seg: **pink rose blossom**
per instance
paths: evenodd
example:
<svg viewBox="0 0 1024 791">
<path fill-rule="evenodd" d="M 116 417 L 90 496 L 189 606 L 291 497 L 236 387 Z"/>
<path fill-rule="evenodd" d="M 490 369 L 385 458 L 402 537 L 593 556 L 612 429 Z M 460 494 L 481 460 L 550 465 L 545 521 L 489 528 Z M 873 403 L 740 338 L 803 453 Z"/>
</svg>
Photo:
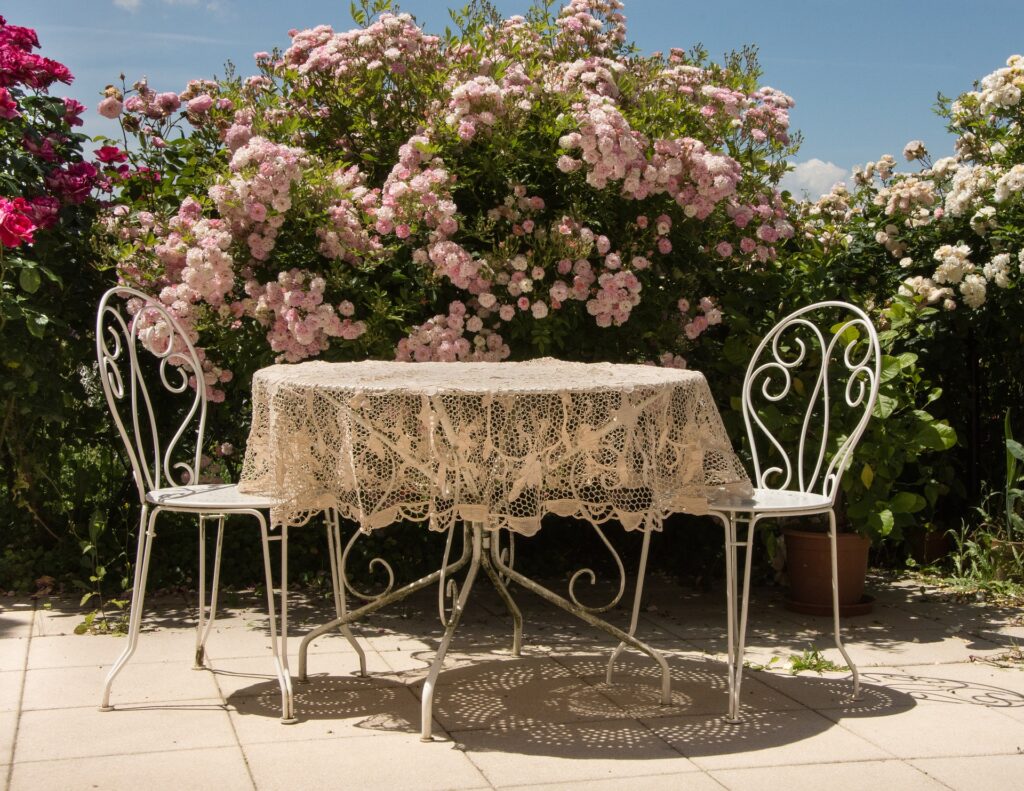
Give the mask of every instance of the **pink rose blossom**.
<svg viewBox="0 0 1024 791">
<path fill-rule="evenodd" d="M 214 101 L 210 95 L 205 93 L 199 95 L 188 101 L 187 107 L 188 113 L 199 114 L 207 112 L 212 108 Z"/>
<path fill-rule="evenodd" d="M 110 119 L 115 119 L 122 113 L 123 107 L 121 100 L 114 96 L 109 96 L 98 103 L 97 110 L 101 116 Z"/>
</svg>

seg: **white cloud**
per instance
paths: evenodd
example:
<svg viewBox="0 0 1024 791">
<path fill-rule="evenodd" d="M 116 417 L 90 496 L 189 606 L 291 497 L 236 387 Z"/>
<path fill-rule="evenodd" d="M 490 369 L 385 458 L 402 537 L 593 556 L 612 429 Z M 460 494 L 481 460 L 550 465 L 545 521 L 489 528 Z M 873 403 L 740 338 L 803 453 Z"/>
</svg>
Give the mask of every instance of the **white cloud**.
<svg viewBox="0 0 1024 791">
<path fill-rule="evenodd" d="M 836 183 L 846 181 L 850 172 L 832 162 L 826 162 L 816 158 L 812 158 L 804 162 L 796 163 L 795 167 L 784 176 L 779 188 L 789 190 L 796 198 L 807 197 L 813 200 L 830 191 Z"/>
<path fill-rule="evenodd" d="M 141 4 L 141 0 L 113 0 L 114 5 L 123 9 L 133 12 L 137 11 Z"/>
</svg>

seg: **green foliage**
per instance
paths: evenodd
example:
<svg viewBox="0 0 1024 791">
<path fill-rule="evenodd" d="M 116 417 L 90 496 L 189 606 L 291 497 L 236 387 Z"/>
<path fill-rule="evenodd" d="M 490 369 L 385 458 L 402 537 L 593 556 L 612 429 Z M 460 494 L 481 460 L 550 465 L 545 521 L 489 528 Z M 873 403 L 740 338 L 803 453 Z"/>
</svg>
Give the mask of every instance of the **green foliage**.
<svg viewBox="0 0 1024 791">
<path fill-rule="evenodd" d="M 854 455 L 850 469 L 842 481 L 846 517 L 857 531 L 874 539 L 900 538 L 907 527 L 933 519 L 940 499 L 948 494 L 954 484 L 953 470 L 944 452 L 956 446 L 957 434 L 946 420 L 936 418 L 928 408 L 942 397 L 942 390 L 930 384 L 915 352 L 899 351 L 919 329 L 919 322 L 926 319 L 903 301 L 897 299 L 878 316 L 886 329 L 879 334 L 883 350 L 881 384 L 873 418 Z"/>
<path fill-rule="evenodd" d="M 839 665 L 824 657 L 820 650 L 814 647 L 805 650 L 800 654 L 791 656 L 789 660 L 790 672 L 792 676 L 805 671 L 821 674 L 825 672 L 844 672 L 850 670 L 847 666 Z"/>
</svg>

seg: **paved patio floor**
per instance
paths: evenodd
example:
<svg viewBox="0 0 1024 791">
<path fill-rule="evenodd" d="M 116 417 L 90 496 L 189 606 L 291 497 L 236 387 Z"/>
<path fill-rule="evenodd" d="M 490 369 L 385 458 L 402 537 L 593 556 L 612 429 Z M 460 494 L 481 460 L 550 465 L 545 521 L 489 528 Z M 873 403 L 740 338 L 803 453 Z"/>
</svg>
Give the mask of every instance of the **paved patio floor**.
<svg viewBox="0 0 1024 791">
<path fill-rule="evenodd" d="M 526 618 L 523 657 L 509 657 L 511 623 L 494 593 L 480 583 L 461 623 L 435 698 L 436 742 L 419 742 L 419 697 L 424 675 L 441 633 L 436 614 L 436 593 L 408 600 L 375 617 L 359 632 L 368 654 L 370 678 L 357 678 L 355 656 L 340 634 L 322 637 L 310 654 L 311 682 L 297 687 L 298 725 L 281 725 L 262 602 L 253 596 L 230 595 L 207 648 L 211 670 L 192 671 L 194 610 L 182 597 L 147 602 L 147 619 L 139 650 L 114 687 L 114 712 L 97 711 L 102 678 L 124 643 L 122 637 L 73 635 L 82 614 L 69 606 L 0 599 L 0 782 L 15 791 L 58 789 L 388 789 L 788 789 L 1019 789 L 1024 787 L 1024 670 L 997 661 L 1024 638 L 1021 610 L 946 602 L 911 583 L 876 586 L 874 613 L 846 620 L 849 650 L 863 671 L 863 697 L 851 702 L 846 673 L 789 675 L 784 662 L 745 675 L 742 724 L 725 724 L 724 594 L 694 595 L 664 580 L 652 582 L 639 635 L 668 654 L 674 681 L 672 706 L 658 705 L 656 667 L 643 655 L 626 655 L 613 685 L 604 684 L 603 665 L 611 647 L 606 637 L 521 590 L 514 591 Z M 796 615 L 783 609 L 779 590 L 765 589 L 753 593 L 747 660 L 759 664 L 818 646 L 830 660 L 842 661 L 828 639 L 829 619 Z M 296 606 L 292 632 L 297 635 L 327 618 L 326 600 Z M 620 625 L 629 619 L 624 607 L 610 615 Z"/>
</svg>

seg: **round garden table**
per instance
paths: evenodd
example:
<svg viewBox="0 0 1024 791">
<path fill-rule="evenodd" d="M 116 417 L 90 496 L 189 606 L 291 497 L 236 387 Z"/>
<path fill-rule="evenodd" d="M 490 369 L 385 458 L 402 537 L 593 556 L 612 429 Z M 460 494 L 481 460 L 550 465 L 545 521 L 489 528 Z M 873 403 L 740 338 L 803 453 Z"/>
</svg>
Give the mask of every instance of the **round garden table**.
<svg viewBox="0 0 1024 791">
<path fill-rule="evenodd" d="M 480 567 L 486 571 L 514 618 L 513 654 L 519 652 L 522 618 L 506 586 L 510 579 L 620 640 L 607 669 L 626 644 L 654 657 L 662 669 L 662 701 L 669 701 L 669 669 L 662 655 L 634 637 L 650 535 L 671 512 L 705 513 L 710 493 L 726 488 L 746 494 L 751 485 L 731 446 L 704 376 L 697 372 L 640 365 L 584 364 L 546 358 L 518 363 L 311 362 L 262 368 L 252 378 L 253 418 L 239 490 L 275 499 L 270 518 L 286 540 L 288 527 L 303 524 L 315 513 L 326 512 L 334 527 L 333 563 L 338 563 L 347 589 L 367 603 L 350 612 L 338 601 L 338 618 L 306 634 L 299 651 L 299 679 L 305 679 L 307 646 L 313 639 L 437 582 L 444 635 L 424 686 L 421 734 L 430 739 L 433 693 L 445 654 Z M 621 575 L 618 596 L 602 608 L 580 604 L 573 589 L 578 576 L 594 574 L 583 568 L 571 577 L 568 600 L 515 570 L 512 537 L 534 535 L 547 513 L 589 521 L 615 558 Z M 401 520 L 421 521 L 448 534 L 441 569 L 396 590 L 390 567 L 380 559 L 390 579 L 385 592 L 367 596 L 349 583 L 344 567 L 353 542 L 361 535 Z M 620 601 L 625 587 L 625 569 L 600 527 L 612 519 L 628 530 L 643 530 L 643 542 L 630 630 L 622 631 L 597 616 Z M 448 613 L 446 578 L 468 565 L 464 581 Z M 337 516 L 357 522 L 359 529 L 342 550 Z M 453 561 L 450 555 L 457 522 L 463 525 L 462 554 Z M 501 549 L 501 534 L 509 534 L 508 547 Z"/>
</svg>

